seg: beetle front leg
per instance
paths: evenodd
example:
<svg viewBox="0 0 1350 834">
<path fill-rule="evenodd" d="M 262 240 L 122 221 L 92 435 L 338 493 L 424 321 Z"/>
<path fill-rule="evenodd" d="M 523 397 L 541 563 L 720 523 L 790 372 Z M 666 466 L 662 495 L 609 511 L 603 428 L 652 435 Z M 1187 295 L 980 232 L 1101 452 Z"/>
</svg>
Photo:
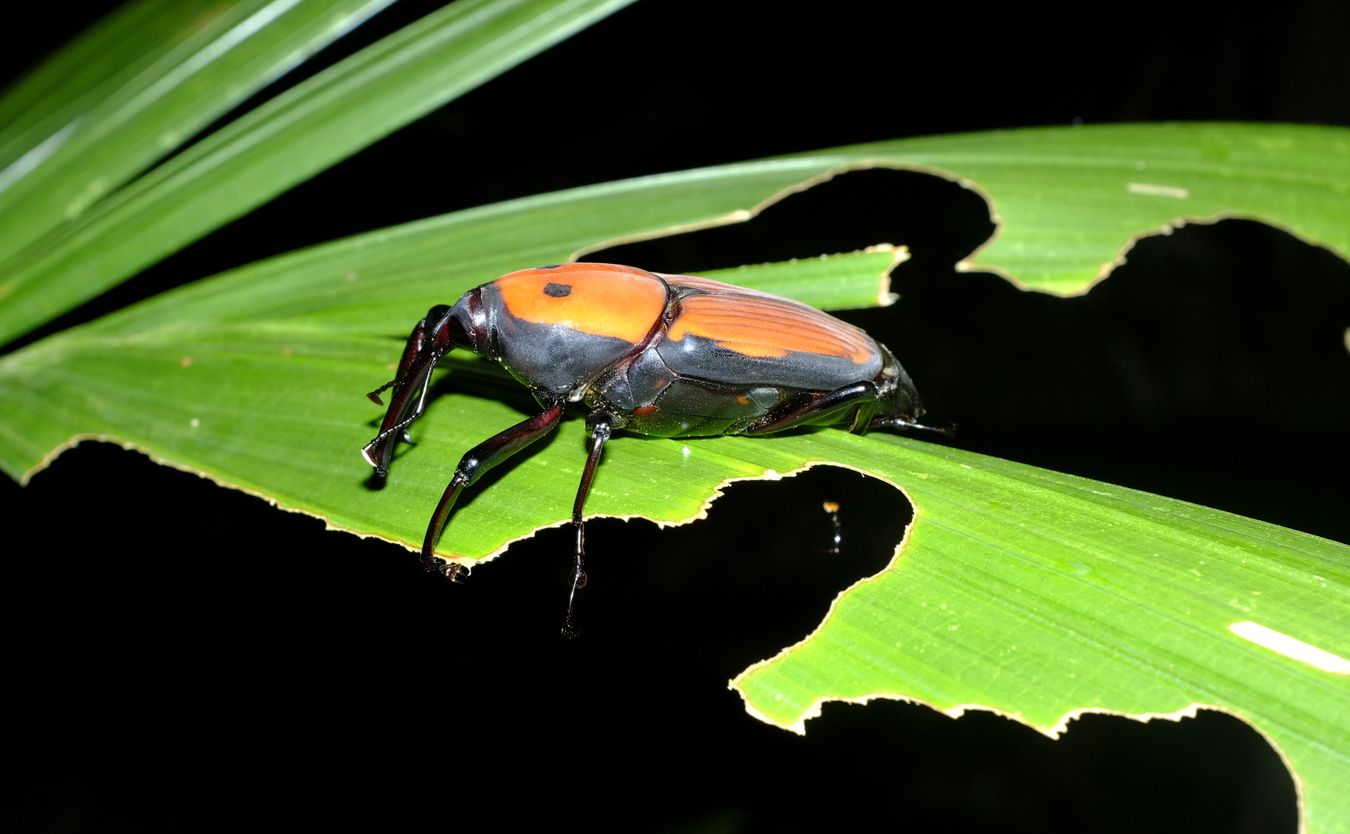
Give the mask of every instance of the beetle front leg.
<svg viewBox="0 0 1350 834">
<path fill-rule="evenodd" d="M 434 555 L 435 548 L 459 494 L 466 487 L 476 482 L 483 474 L 542 438 L 558 426 L 564 412 L 564 403 L 560 399 L 551 402 L 544 412 L 520 422 L 474 447 L 462 457 L 434 512 L 426 533 L 421 553 L 424 565 L 429 569 L 437 569 Z M 457 563 L 449 563 L 440 569 L 449 579 L 456 581 L 462 569 Z"/>
<path fill-rule="evenodd" d="M 574 503 L 572 519 L 576 533 L 576 543 L 573 579 L 562 632 L 563 636 L 570 639 L 576 636 L 577 632 L 573 624 L 573 606 L 577 590 L 585 586 L 587 579 L 584 569 L 584 528 L 583 511 L 604 446 L 612 434 L 612 415 L 603 411 L 595 411 L 587 417 L 587 425 L 590 439 L 588 456 Z"/>
<path fill-rule="evenodd" d="M 385 478 L 399 439 L 412 444 L 407 429 L 425 410 L 431 371 L 443 355 L 453 349 L 455 343 L 445 334 L 438 340 L 433 330 L 451 309 L 443 304 L 431 308 L 427 316 L 415 325 L 408 338 L 394 378 L 366 395 L 372 402 L 383 405 L 380 394 L 392 388 L 391 402 L 376 437 L 362 449 L 362 453 L 368 463 L 375 467 L 377 477 Z"/>
</svg>

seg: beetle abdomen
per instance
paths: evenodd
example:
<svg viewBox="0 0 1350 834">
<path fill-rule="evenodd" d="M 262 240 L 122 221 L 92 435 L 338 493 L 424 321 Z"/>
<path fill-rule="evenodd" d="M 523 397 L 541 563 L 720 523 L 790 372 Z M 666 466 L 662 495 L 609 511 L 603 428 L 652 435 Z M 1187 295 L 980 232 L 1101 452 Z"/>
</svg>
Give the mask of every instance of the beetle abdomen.
<svg viewBox="0 0 1350 834">
<path fill-rule="evenodd" d="M 588 391 L 587 404 L 616 414 L 619 427 L 641 434 L 665 437 L 713 436 L 728 433 L 760 416 L 796 390 L 780 386 L 731 384 L 698 379 L 675 373 L 664 361 L 653 346 L 642 352 L 630 362 L 620 364 L 596 381 Z"/>
</svg>

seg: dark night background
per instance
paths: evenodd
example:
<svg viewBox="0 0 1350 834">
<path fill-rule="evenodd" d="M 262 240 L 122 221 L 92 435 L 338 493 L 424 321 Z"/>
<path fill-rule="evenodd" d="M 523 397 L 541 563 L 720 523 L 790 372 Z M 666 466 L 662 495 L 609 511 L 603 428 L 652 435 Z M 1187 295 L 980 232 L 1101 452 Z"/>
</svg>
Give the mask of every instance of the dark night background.
<svg viewBox="0 0 1350 834">
<path fill-rule="evenodd" d="M 801 739 L 750 719 L 724 683 L 743 667 L 806 634 L 841 587 L 884 566 L 910 512 L 891 489 L 835 469 L 733 488 L 706 522 L 675 530 L 608 521 L 589 524 L 591 583 L 580 600 L 581 640 L 557 638 L 569 561 L 567 532 L 547 531 L 454 588 L 421 570 L 406 550 L 355 538 L 108 445 L 85 444 L 22 488 L 0 482 L 9 530 L 0 591 L 4 779 L 0 826 L 5 831 L 354 830 L 538 825 L 648 831 L 812 831 L 826 829 L 1294 832 L 1294 787 L 1273 751 L 1244 723 L 1216 713 L 1177 723 L 1086 717 L 1058 743 L 990 714 L 953 720 L 912 704 L 829 705 Z M 798 17 L 778 5 L 648 1 L 622 12 L 420 121 L 192 247 L 70 318 L 78 321 L 181 282 L 313 242 L 492 201 L 623 177 L 876 139 L 1003 127 L 1177 119 L 1350 123 L 1350 6 L 1279 4 L 1250 17 L 1133 16 L 1094 6 L 1076 18 L 945 5 L 884 11 L 844 2 Z M 1340 259 L 1261 224 L 1231 221 L 1143 241 L 1116 275 L 1078 300 L 1023 293 L 990 276 L 951 269 L 991 232 L 984 202 L 957 186 L 922 174 L 852 173 L 774 208 L 749 224 L 608 251 L 596 258 L 680 271 L 846 250 L 882 241 L 909 244 L 915 257 L 896 274 L 897 307 L 851 315 L 902 356 L 935 417 L 960 421 L 964 448 L 1176 496 L 1350 542 L 1344 487 L 1350 418 L 1350 276 Z M 1 77 L 11 77 L 98 16 L 90 3 L 0 33 Z M 323 54 L 329 62 L 426 11 L 409 2 Z M 842 501 L 845 552 L 827 558 L 823 498 Z"/>
</svg>

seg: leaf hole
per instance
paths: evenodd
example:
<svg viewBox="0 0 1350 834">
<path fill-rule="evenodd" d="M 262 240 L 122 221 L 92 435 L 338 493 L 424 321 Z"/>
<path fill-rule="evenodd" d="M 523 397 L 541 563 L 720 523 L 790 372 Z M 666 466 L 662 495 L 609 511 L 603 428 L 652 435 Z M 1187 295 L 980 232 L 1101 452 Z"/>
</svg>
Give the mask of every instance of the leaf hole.
<svg viewBox="0 0 1350 834">
<path fill-rule="evenodd" d="M 980 195 L 942 177 L 906 170 L 873 168 L 842 173 L 799 192 L 788 194 L 745 222 L 608 247 L 586 253 L 586 260 L 631 264 L 662 272 L 698 272 L 736 265 L 778 261 L 858 250 L 881 243 L 909 246 L 912 258 L 901 270 L 938 269 L 950 273 L 957 262 L 987 239 L 994 231 L 987 203 Z"/>
<path fill-rule="evenodd" d="M 822 621 L 836 595 L 859 581 L 886 569 L 914 514 L 905 497 L 889 485 L 841 468 L 821 466 L 782 480 L 734 482 L 709 510 L 706 520 L 665 530 L 647 523 L 589 522 L 587 528 L 589 585 L 579 597 L 579 616 L 585 622 L 583 639 L 603 642 L 605 652 L 647 656 L 669 668 L 700 668 L 714 662 L 719 676 L 731 677 L 746 666 L 806 637 Z M 830 554 L 835 530 L 822 502 L 837 502 L 841 536 L 839 554 Z M 559 531 L 551 548 L 563 555 L 570 531 Z"/>
<path fill-rule="evenodd" d="M 987 272 L 946 275 L 901 267 L 894 283 L 903 300 L 893 308 L 850 314 L 900 355 L 932 414 L 960 423 L 956 446 L 1200 503 L 1344 541 L 1350 540 L 1350 519 L 1338 505 L 1338 478 L 1350 462 L 1350 357 L 1343 342 L 1350 315 L 1350 270 L 1340 258 L 1271 227 L 1250 221 L 1228 220 L 1210 225 L 1187 225 L 1168 235 L 1142 238 L 1129 252 L 1124 265 L 1082 297 L 1064 299 L 1018 289 Z"/>
</svg>

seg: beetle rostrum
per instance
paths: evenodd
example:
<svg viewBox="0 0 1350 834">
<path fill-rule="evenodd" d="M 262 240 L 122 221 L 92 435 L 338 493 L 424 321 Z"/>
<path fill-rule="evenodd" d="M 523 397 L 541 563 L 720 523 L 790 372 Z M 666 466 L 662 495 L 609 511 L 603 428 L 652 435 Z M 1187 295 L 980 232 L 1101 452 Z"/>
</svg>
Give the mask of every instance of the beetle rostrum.
<svg viewBox="0 0 1350 834">
<path fill-rule="evenodd" d="M 380 393 L 390 389 L 390 403 L 378 434 L 361 452 L 384 478 L 399 440 L 409 441 L 406 428 L 425 411 L 430 375 L 438 361 L 457 346 L 501 364 L 532 393 L 542 411 L 484 441 L 463 455 L 428 524 L 421 552 L 424 563 L 456 580 L 462 567 L 435 559 L 434 550 L 459 494 L 489 470 L 549 434 L 562 420 L 566 403 L 580 401 L 588 408 L 588 456 L 572 511 L 576 540 L 572 588 L 563 631 L 572 636 L 572 599 L 585 582 L 583 508 L 604 447 L 614 430 L 664 437 L 771 434 L 803 426 L 842 426 L 853 432 L 931 428 L 916 422 L 924 411 L 912 381 L 891 352 L 860 329 L 806 305 L 777 296 L 700 277 L 660 274 L 618 264 L 572 263 L 513 272 L 471 290 L 452 306 L 436 305 L 412 329 L 393 380 L 367 395 L 381 405 Z"/>
</svg>

